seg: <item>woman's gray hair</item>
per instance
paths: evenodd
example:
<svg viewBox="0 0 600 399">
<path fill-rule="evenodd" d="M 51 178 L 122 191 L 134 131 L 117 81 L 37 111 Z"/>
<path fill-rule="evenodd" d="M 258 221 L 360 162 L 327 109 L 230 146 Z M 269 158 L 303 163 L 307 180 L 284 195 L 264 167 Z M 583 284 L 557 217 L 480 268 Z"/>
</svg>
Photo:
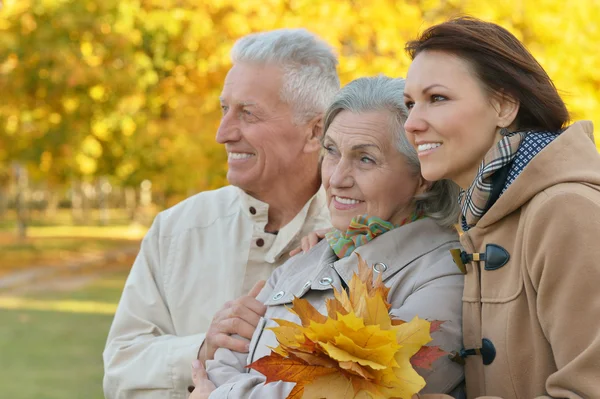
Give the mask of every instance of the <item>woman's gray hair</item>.
<svg viewBox="0 0 600 399">
<path fill-rule="evenodd" d="M 326 111 L 324 121 L 324 128 L 325 134 L 337 115 L 344 110 L 357 114 L 365 112 L 387 110 L 390 114 L 390 130 L 394 135 L 397 150 L 404 156 L 416 175 L 420 175 L 421 171 L 420 164 L 416 150 L 410 143 L 407 138 L 403 127 L 409 113 L 404 104 L 403 95 L 405 80 L 401 78 L 391 78 L 380 75 L 375 77 L 366 77 L 357 79 L 349 83 L 339 91 Z M 441 180 L 432 183 L 427 191 L 415 198 L 416 207 L 417 211 L 422 211 L 437 222 L 440 226 L 451 227 L 457 223 L 459 214 L 458 199 L 459 187 L 450 180 Z"/>
<path fill-rule="evenodd" d="M 281 100 L 290 105 L 294 112 L 294 122 L 298 124 L 306 123 L 323 113 L 340 87 L 340 83 L 336 68 L 338 63 L 337 57 L 331 46 L 315 35 L 304 29 L 280 29 L 271 31 L 250 34 L 239 39 L 234 45 L 231 51 L 231 59 L 234 64 L 246 62 L 264 64 L 273 63 L 282 67 L 284 74 L 280 96 Z"/>
</svg>

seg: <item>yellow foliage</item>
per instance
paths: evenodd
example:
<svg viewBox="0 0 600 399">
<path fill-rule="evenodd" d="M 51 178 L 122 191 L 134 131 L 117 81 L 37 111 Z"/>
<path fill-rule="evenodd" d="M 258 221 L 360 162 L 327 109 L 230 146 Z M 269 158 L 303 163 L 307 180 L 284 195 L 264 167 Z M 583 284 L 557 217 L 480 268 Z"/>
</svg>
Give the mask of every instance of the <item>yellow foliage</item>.
<svg viewBox="0 0 600 399">
<path fill-rule="evenodd" d="M 248 33 L 270 29 L 303 27 L 319 35 L 333 46 L 340 58 L 339 73 L 343 84 L 359 77 L 382 73 L 391 76 L 405 76 L 410 61 L 404 50 L 404 44 L 429 26 L 454 16 L 468 14 L 501 24 L 521 39 L 548 72 L 565 100 L 574 120 L 591 118 L 595 123 L 600 147 L 600 55 L 597 50 L 600 37 L 600 6 L 597 0 L 579 0 L 568 4 L 558 0 L 508 0 L 501 2 L 473 0 L 376 0 L 359 2 L 346 0 L 248 0 L 102 0 L 4 0 L 0 15 L 0 74 L 3 82 L 3 103 L 0 109 L 0 143 L 12 159 L 21 160 L 33 153 L 38 154 L 34 162 L 37 166 L 45 145 L 68 147 L 69 151 L 54 153 L 54 162 L 67 164 L 77 172 L 80 164 L 71 154 L 76 154 L 86 137 L 92 134 L 109 143 L 93 168 L 89 162 L 85 173 L 111 174 L 130 183 L 134 172 L 138 183 L 149 178 L 155 183 L 154 188 L 180 194 L 219 187 L 225 183 L 226 160 L 222 146 L 213 141 L 220 117 L 218 96 L 230 65 L 229 52 L 235 40 Z M 25 122 L 36 108 L 44 108 L 44 113 L 34 124 Z M 163 138 L 173 145 L 166 148 L 155 145 Z M 145 165 L 142 172 L 129 166 L 141 162 Z M 36 134 L 22 134 L 24 129 L 34 129 Z"/>
</svg>

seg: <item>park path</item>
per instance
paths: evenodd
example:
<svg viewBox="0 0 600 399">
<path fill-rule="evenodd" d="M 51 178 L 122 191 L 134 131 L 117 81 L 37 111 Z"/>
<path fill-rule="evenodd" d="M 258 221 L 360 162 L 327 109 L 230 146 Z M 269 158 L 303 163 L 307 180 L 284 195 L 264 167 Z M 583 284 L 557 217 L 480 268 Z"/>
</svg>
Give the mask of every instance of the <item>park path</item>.
<svg viewBox="0 0 600 399">
<path fill-rule="evenodd" d="M 65 260 L 60 264 L 44 265 L 38 264 L 0 277 L 0 296 L 17 296 L 32 292 L 48 290 L 59 291 L 78 289 L 105 274 L 119 270 L 131 265 L 139 249 L 139 243 L 137 242 L 123 247 L 103 252 L 78 255 Z"/>
</svg>

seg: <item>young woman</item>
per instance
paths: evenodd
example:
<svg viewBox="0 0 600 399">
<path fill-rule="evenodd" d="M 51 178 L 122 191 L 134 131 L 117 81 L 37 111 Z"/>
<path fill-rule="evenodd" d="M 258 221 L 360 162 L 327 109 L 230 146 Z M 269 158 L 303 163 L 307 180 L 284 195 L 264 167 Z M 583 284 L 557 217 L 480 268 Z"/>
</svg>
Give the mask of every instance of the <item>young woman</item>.
<svg viewBox="0 0 600 399">
<path fill-rule="evenodd" d="M 600 398 L 600 386 L 600 275 L 600 158 L 593 143 L 591 122 L 579 122 L 568 126 L 568 112 L 554 85 L 542 67 L 516 38 L 500 26 L 470 18 L 459 18 L 429 28 L 418 39 L 407 44 L 407 49 L 413 60 L 407 78 L 404 101 L 410 113 L 405 125 L 409 139 L 417 150 L 424 178 L 429 181 L 451 179 L 462 188 L 460 196 L 463 253 L 456 260 L 466 266 L 463 306 L 463 348 L 455 359 L 465 363 L 467 397 L 492 396 L 507 398 Z"/>
</svg>

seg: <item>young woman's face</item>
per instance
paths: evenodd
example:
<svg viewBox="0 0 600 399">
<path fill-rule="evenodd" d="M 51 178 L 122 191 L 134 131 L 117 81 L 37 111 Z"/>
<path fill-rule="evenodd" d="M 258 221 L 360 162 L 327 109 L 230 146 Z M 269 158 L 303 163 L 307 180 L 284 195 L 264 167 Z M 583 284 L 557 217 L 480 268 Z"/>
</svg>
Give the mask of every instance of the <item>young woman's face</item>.
<svg viewBox="0 0 600 399">
<path fill-rule="evenodd" d="M 468 62 L 452 54 L 439 51 L 423 51 L 415 57 L 408 72 L 404 94 L 406 104 L 409 110 L 409 117 L 405 124 L 406 135 L 418 152 L 423 177 L 429 181 L 444 179 L 450 179 L 463 188 L 468 187 L 475 178 L 479 166 L 486 153 L 500 138 L 499 127 L 502 122 L 498 103 L 486 91 Z"/>
</svg>

